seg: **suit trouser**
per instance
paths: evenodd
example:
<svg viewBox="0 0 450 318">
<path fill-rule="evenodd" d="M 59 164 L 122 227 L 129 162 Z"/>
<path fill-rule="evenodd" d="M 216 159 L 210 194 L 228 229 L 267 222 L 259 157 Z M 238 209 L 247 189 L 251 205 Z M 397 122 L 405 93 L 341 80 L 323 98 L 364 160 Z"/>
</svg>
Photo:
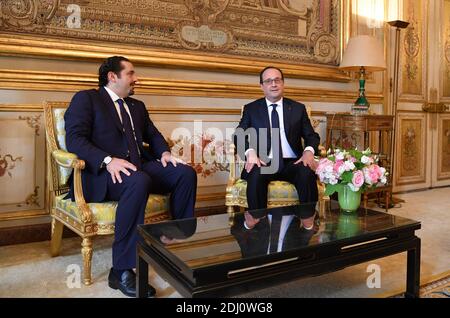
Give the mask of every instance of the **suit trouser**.
<svg viewBox="0 0 450 318">
<path fill-rule="evenodd" d="M 143 163 L 142 171 L 131 172 L 131 176 L 127 176 L 121 173 L 123 183 L 113 184 L 112 179 L 108 176 L 107 200 L 118 201 L 118 206 L 116 211 L 115 230 L 115 235 L 112 249 L 113 263 L 113 267 L 118 270 L 134 268 L 136 265 L 136 246 L 138 238 L 137 227 L 138 224 L 143 224 L 146 205 L 150 193 L 157 193 L 161 194 L 170 193 L 170 210 L 174 219 L 188 218 L 194 216 L 194 209 L 196 193 L 197 179 L 195 171 L 190 166 L 179 164 L 175 167 L 170 163 L 164 168 L 160 162 L 156 161 Z"/>
<path fill-rule="evenodd" d="M 318 191 L 315 173 L 307 166 L 305 166 L 301 163 L 295 165 L 294 162 L 298 159 L 284 159 L 284 167 L 280 172 L 273 174 L 265 174 L 261 173 L 261 168 L 255 165 L 246 177 L 247 183 L 247 199 L 249 210 L 267 208 L 268 184 L 272 181 L 276 180 L 287 181 L 293 184 L 297 191 L 300 202 L 317 202 L 318 198 Z"/>
</svg>

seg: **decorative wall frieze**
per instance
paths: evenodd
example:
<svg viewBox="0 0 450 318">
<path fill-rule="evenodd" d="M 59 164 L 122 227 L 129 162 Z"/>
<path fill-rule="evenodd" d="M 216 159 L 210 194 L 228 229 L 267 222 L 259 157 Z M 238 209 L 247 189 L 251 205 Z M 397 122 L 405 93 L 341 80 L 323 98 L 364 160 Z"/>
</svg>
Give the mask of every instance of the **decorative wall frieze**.
<svg viewBox="0 0 450 318">
<path fill-rule="evenodd" d="M 318 0 L 305 2 L 280 0 L 263 1 L 259 0 L 222 0 L 214 1 L 204 0 L 100 1 L 83 0 L 79 1 L 61 0 L 23 0 L 21 1 L 3 1 L 0 7 L 0 25 L 5 32 L 27 34 L 46 37 L 69 38 L 79 41 L 95 41 L 101 45 L 107 43 L 112 47 L 127 44 L 163 49 L 169 49 L 181 52 L 217 53 L 228 57 L 269 58 L 274 62 L 286 62 L 292 64 L 310 63 L 335 66 L 339 64 L 340 42 L 341 34 L 338 26 L 341 17 L 340 0 Z M 285 43 L 287 48 L 295 48 L 303 54 L 285 54 L 289 50 L 283 50 Z"/>
<path fill-rule="evenodd" d="M 122 43 L 118 46 L 101 45 L 91 41 L 76 41 L 68 39 L 55 39 L 36 36 L 0 34 L 0 55 L 5 56 L 43 57 L 53 59 L 83 60 L 99 62 L 112 55 L 122 55 L 127 57 L 136 65 L 163 67 L 198 69 L 213 71 L 258 74 L 269 62 L 261 60 L 235 57 L 222 57 L 199 52 L 195 53 L 181 53 L 174 51 L 167 51 L 133 46 Z M 315 65 L 299 65 L 270 61 L 282 69 L 286 77 L 290 77 L 337 82 L 350 82 L 350 75 L 336 67 Z M 292 49 L 288 48 L 287 52 L 291 54 Z M 298 54 L 294 49 L 293 53 Z"/>
<path fill-rule="evenodd" d="M 263 96 L 259 85 L 239 84 L 220 82 L 188 81 L 150 78 L 140 78 L 139 83 L 136 88 L 136 93 L 146 95 L 179 96 L 194 96 L 220 98 L 257 98 Z M 35 90 L 58 91 L 75 92 L 83 89 L 96 88 L 98 79 L 96 75 L 88 74 L 78 74 L 58 72 L 29 71 L 17 70 L 0 70 L 0 88 L 6 89 L 25 90 Z M 285 95 L 297 100 L 308 101 L 349 102 L 353 102 L 356 96 L 356 91 L 348 91 L 301 87 L 287 87 L 285 90 Z M 365 93 L 374 104 L 382 104 L 384 99 L 382 93 Z"/>
</svg>

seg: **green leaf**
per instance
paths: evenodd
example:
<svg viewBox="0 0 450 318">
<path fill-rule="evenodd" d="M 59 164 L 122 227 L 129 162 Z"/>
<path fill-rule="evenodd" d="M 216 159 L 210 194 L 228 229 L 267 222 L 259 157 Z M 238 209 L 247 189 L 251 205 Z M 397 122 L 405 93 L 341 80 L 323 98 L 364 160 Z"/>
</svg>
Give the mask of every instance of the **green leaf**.
<svg viewBox="0 0 450 318">
<path fill-rule="evenodd" d="M 344 172 L 341 176 L 342 182 L 345 183 L 350 183 L 352 182 L 353 174 L 351 171 L 348 171 Z"/>
<path fill-rule="evenodd" d="M 336 192 L 338 192 L 342 191 L 343 186 L 340 184 L 333 185 L 329 184 L 326 185 L 325 195 L 328 196 L 329 196 L 335 193 Z"/>
</svg>

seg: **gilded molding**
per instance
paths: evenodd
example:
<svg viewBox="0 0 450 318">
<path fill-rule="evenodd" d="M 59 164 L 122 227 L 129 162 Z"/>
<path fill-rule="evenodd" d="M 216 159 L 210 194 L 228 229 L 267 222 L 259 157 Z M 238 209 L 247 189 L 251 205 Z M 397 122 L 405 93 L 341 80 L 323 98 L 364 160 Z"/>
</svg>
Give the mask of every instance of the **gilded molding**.
<svg viewBox="0 0 450 318">
<path fill-rule="evenodd" d="M 189 62 L 188 55 L 197 52 L 203 56 L 202 61 L 218 55 L 231 59 L 237 57 L 246 60 L 246 65 L 251 65 L 254 58 L 266 59 L 266 63 L 282 62 L 292 64 L 306 63 L 337 66 L 339 62 L 341 32 L 339 28 L 341 10 L 341 0 L 335 0 L 302 2 L 281 0 L 262 1 L 258 0 L 222 0 L 218 1 L 202 0 L 159 0 L 147 1 L 101 0 L 96 1 L 86 0 L 75 1 L 45 0 L 24 0 L 20 1 L 6 1 L 0 8 L 0 25 L 5 32 L 63 39 L 87 43 L 92 42 L 99 46 L 107 45 L 110 47 L 127 45 L 134 46 L 137 52 L 142 47 L 147 47 L 180 52 L 185 62 Z"/>
<path fill-rule="evenodd" d="M 43 57 L 53 59 L 85 60 L 98 62 L 112 55 L 123 55 L 127 57 L 136 65 L 163 67 L 199 69 L 214 71 L 242 73 L 259 74 L 260 70 L 268 65 L 268 61 L 261 61 L 236 57 L 220 57 L 213 55 L 194 53 L 178 53 L 173 51 L 149 49 L 122 44 L 119 48 L 110 46 L 100 45 L 87 40 L 81 41 L 62 39 L 57 40 L 44 37 L 6 34 L 0 34 L 0 55 L 9 56 Z M 299 78 L 340 82 L 347 82 L 351 80 L 350 75 L 334 66 L 316 65 L 297 65 L 285 63 L 272 63 L 283 69 L 285 76 Z M 320 40 L 318 50 L 326 50 L 326 40 Z"/>
<path fill-rule="evenodd" d="M 190 81 L 150 78 L 140 78 L 139 83 L 136 88 L 137 94 L 150 95 L 177 96 L 189 96 L 223 98 L 258 98 L 262 96 L 261 90 L 259 84 L 238 84 L 221 82 Z M 0 89 L 61 91 L 72 92 L 97 87 L 97 76 L 90 74 L 75 74 L 59 72 L 30 71 L 16 70 L 8 70 L 4 69 L 0 71 Z M 357 94 L 356 90 L 354 91 L 343 91 L 327 89 L 296 87 L 287 87 L 285 90 L 285 95 L 297 100 L 308 101 L 353 102 Z M 379 104 L 383 103 L 384 97 L 382 93 L 365 93 L 374 104 Z"/>
</svg>

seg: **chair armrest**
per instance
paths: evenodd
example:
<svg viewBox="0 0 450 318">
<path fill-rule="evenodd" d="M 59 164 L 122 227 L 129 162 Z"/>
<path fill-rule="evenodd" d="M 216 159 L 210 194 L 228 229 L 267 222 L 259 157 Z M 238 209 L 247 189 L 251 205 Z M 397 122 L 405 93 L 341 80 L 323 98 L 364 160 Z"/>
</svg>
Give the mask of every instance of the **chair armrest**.
<svg viewBox="0 0 450 318">
<path fill-rule="evenodd" d="M 58 165 L 59 165 L 66 168 L 74 168 L 75 165 L 79 165 L 79 161 L 84 161 L 82 160 L 78 160 L 78 158 L 76 154 L 61 150 L 60 151 L 59 149 L 52 152 L 52 155 Z"/>
<path fill-rule="evenodd" d="M 73 168 L 73 176 L 75 201 L 78 208 L 81 212 L 81 219 L 83 223 L 91 223 L 93 219 L 93 215 L 84 198 L 82 187 L 81 176 L 81 172 L 85 167 L 85 161 L 78 158 L 76 154 L 59 149 L 52 152 L 52 155 L 58 165 L 67 168 Z"/>
</svg>

